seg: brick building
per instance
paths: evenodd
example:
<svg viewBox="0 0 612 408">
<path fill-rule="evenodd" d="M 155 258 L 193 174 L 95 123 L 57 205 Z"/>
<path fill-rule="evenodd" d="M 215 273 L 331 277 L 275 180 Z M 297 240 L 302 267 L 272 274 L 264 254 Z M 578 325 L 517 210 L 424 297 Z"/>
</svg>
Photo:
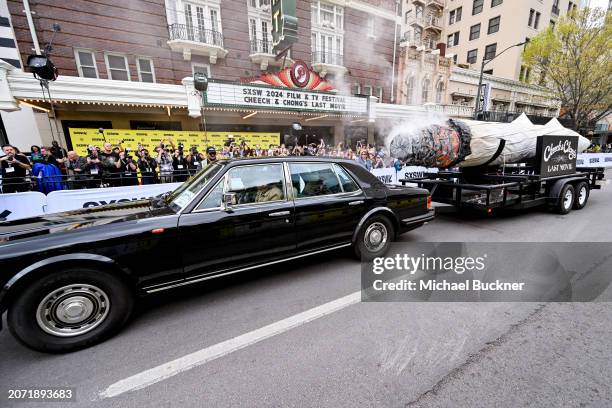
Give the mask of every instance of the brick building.
<svg viewBox="0 0 612 408">
<path fill-rule="evenodd" d="M 397 21 L 396 0 L 328 0 L 297 1 L 298 39 L 285 60 L 277 60 L 272 52 L 270 0 L 133 0 L 128 2 L 71 0 L 38 0 L 29 2 L 33 25 L 29 24 L 23 1 L 9 0 L 7 4 L 23 67 L 33 50 L 43 48 L 53 38 L 52 60 L 59 69 L 60 78 L 49 85 L 59 130 L 65 134 L 70 127 L 129 129 L 195 130 L 202 129 L 202 120 L 195 106 L 191 78 L 195 72 L 203 72 L 215 81 L 237 81 L 258 78 L 264 73 L 277 73 L 297 60 L 303 60 L 321 80 L 329 82 L 338 94 L 375 96 L 370 101 L 392 102 L 396 47 L 393 40 Z M 297 111 L 280 112 L 261 106 L 257 109 L 205 109 L 205 118 L 209 130 L 234 132 L 243 131 L 276 131 L 283 136 L 294 121 L 304 122 L 305 133 L 334 142 L 354 138 L 355 134 L 372 139 L 373 129 L 363 114 L 315 114 Z M 47 144 L 52 137 L 47 116 L 51 115 L 49 101 L 42 97 L 38 82 L 17 68 L 0 63 L 0 76 L 7 79 L 7 89 L 0 94 L 3 111 L 18 110 L 23 112 L 1 114 L 4 122 L 32 108 L 40 135 L 38 144 Z M 7 129 L 10 141 L 24 149 L 37 138 L 14 135 Z M 53 24 L 59 24 L 62 29 L 53 36 Z"/>
</svg>

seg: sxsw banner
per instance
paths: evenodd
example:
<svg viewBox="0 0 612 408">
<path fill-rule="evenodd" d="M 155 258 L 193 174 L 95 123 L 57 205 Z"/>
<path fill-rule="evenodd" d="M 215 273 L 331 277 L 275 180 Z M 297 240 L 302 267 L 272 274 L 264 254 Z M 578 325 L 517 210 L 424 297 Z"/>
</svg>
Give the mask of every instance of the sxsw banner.
<svg viewBox="0 0 612 408">
<path fill-rule="evenodd" d="M 37 192 L 25 192 L 21 193 L 0 194 L 0 222 L 5 221 L 42 215 L 45 213 L 45 209 L 47 198 L 43 193 Z"/>
<path fill-rule="evenodd" d="M 577 167 L 612 167 L 612 153 L 584 153 L 582 154 L 578 154 L 577 163 Z"/>
<path fill-rule="evenodd" d="M 74 149 L 80 156 L 87 156 L 87 149 L 90 144 L 101 149 L 106 140 L 114 145 L 118 145 L 123 140 L 122 146 L 133 151 L 137 149 L 139 144 L 148 149 L 151 155 L 155 155 L 154 149 L 162 143 L 170 146 L 174 143 L 174 148 L 178 148 L 178 144 L 182 142 L 185 152 L 196 146 L 199 152 L 204 152 L 208 146 L 214 146 L 220 150 L 230 134 L 234 137 L 234 141 L 238 144 L 243 140 L 251 147 L 259 145 L 263 148 L 268 148 L 270 144 L 280 145 L 280 133 L 268 132 L 219 132 L 148 130 L 105 129 L 102 133 L 99 129 L 81 128 L 69 128 L 70 138 Z"/>
<path fill-rule="evenodd" d="M 134 201 L 153 197 L 175 189 L 182 183 L 169 183 L 152 185 L 108 188 L 73 190 L 63 190 L 51 192 L 46 196 L 39 192 L 31 192 L 4 194 L 0 194 L 0 222 L 42 215 L 51 213 L 95 207 L 113 203 Z"/>
<path fill-rule="evenodd" d="M 439 169 L 435 168 L 428 168 L 420 166 L 405 166 L 399 171 L 392 167 L 391 168 L 373 169 L 372 173 L 384 183 L 389 184 L 401 185 L 402 184 L 400 180 L 405 179 L 411 178 L 422 177 L 426 173 L 437 173 Z"/>
<path fill-rule="evenodd" d="M 151 198 L 164 193 L 175 189 L 183 183 L 168 183 L 166 184 L 159 184 L 139 186 L 116 187 L 108 188 L 53 191 L 47 195 L 47 202 L 46 213 L 52 213 L 85 208 L 90 208 L 108 204 L 119 203 Z"/>
</svg>

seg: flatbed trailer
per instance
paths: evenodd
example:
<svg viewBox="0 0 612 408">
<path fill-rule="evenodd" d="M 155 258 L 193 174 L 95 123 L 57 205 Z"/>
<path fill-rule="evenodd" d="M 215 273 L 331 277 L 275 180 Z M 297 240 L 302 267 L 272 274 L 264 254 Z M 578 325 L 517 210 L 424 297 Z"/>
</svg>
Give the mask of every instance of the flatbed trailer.
<svg viewBox="0 0 612 408">
<path fill-rule="evenodd" d="M 470 168 L 450 170 L 441 170 L 436 173 L 424 173 L 422 177 L 399 179 L 402 184 L 413 183 L 430 191 L 432 201 L 452 205 L 458 210 L 473 210 L 490 214 L 500 209 L 520 209 L 546 205 L 565 215 L 573 209 L 582 209 L 587 204 L 590 191 L 601 188 L 599 181 L 604 179 L 604 168 L 576 168 L 575 173 L 544 177 L 538 174 L 537 166 L 517 165 L 493 168 Z"/>
</svg>

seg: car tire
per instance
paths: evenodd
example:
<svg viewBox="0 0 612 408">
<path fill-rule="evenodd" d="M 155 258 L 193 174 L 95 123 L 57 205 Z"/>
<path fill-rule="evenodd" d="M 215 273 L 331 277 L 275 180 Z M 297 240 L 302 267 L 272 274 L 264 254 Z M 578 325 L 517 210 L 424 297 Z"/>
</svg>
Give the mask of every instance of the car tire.
<svg viewBox="0 0 612 408">
<path fill-rule="evenodd" d="M 395 237 L 395 230 L 393 225 L 388 217 L 381 215 L 375 215 L 366 220 L 360 229 L 357 235 L 356 240 L 353 245 L 355 254 L 357 258 L 363 261 L 370 261 L 377 257 L 382 256 L 386 253 Z"/>
<path fill-rule="evenodd" d="M 576 196 L 574 188 L 571 184 L 566 184 L 561 190 L 558 200 L 556 209 L 558 214 L 567 214 L 572 210 Z"/>
<path fill-rule="evenodd" d="M 73 351 L 91 346 L 109 337 L 121 328 L 128 320 L 133 310 L 134 296 L 127 284 L 117 276 L 100 270 L 88 268 L 71 268 L 55 272 L 29 283 L 25 289 L 16 295 L 8 310 L 7 321 L 10 330 L 17 340 L 26 346 L 37 351 L 52 353 L 61 353 Z"/>
<path fill-rule="evenodd" d="M 590 190 L 589 184 L 583 180 L 582 182 L 578 183 L 575 187 L 576 196 L 573 205 L 573 209 L 579 210 L 585 207 L 589 198 Z"/>
</svg>

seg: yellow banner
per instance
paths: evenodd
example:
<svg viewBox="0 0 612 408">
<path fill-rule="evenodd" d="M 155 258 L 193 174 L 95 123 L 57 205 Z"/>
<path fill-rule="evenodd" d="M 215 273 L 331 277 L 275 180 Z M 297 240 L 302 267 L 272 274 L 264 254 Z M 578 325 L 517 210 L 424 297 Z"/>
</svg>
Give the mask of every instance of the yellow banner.
<svg viewBox="0 0 612 408">
<path fill-rule="evenodd" d="M 151 155 L 155 156 L 155 148 L 161 144 L 168 145 L 174 144 L 174 149 L 178 148 L 178 144 L 182 143 L 186 153 L 193 147 L 197 147 L 198 152 L 204 152 L 208 146 L 215 146 L 219 152 L 231 134 L 238 145 L 243 139 L 251 147 L 258 145 L 265 149 L 271 144 L 276 145 L 280 144 L 280 133 L 254 132 L 217 132 L 185 131 L 143 130 L 108 129 L 101 134 L 98 129 L 82 128 L 68 128 L 73 148 L 78 154 L 83 156 L 87 155 L 87 148 L 91 145 L 96 146 L 101 150 L 105 140 L 116 146 L 123 140 L 122 146 L 132 151 L 136 150 L 139 144 L 148 149 Z"/>
</svg>

